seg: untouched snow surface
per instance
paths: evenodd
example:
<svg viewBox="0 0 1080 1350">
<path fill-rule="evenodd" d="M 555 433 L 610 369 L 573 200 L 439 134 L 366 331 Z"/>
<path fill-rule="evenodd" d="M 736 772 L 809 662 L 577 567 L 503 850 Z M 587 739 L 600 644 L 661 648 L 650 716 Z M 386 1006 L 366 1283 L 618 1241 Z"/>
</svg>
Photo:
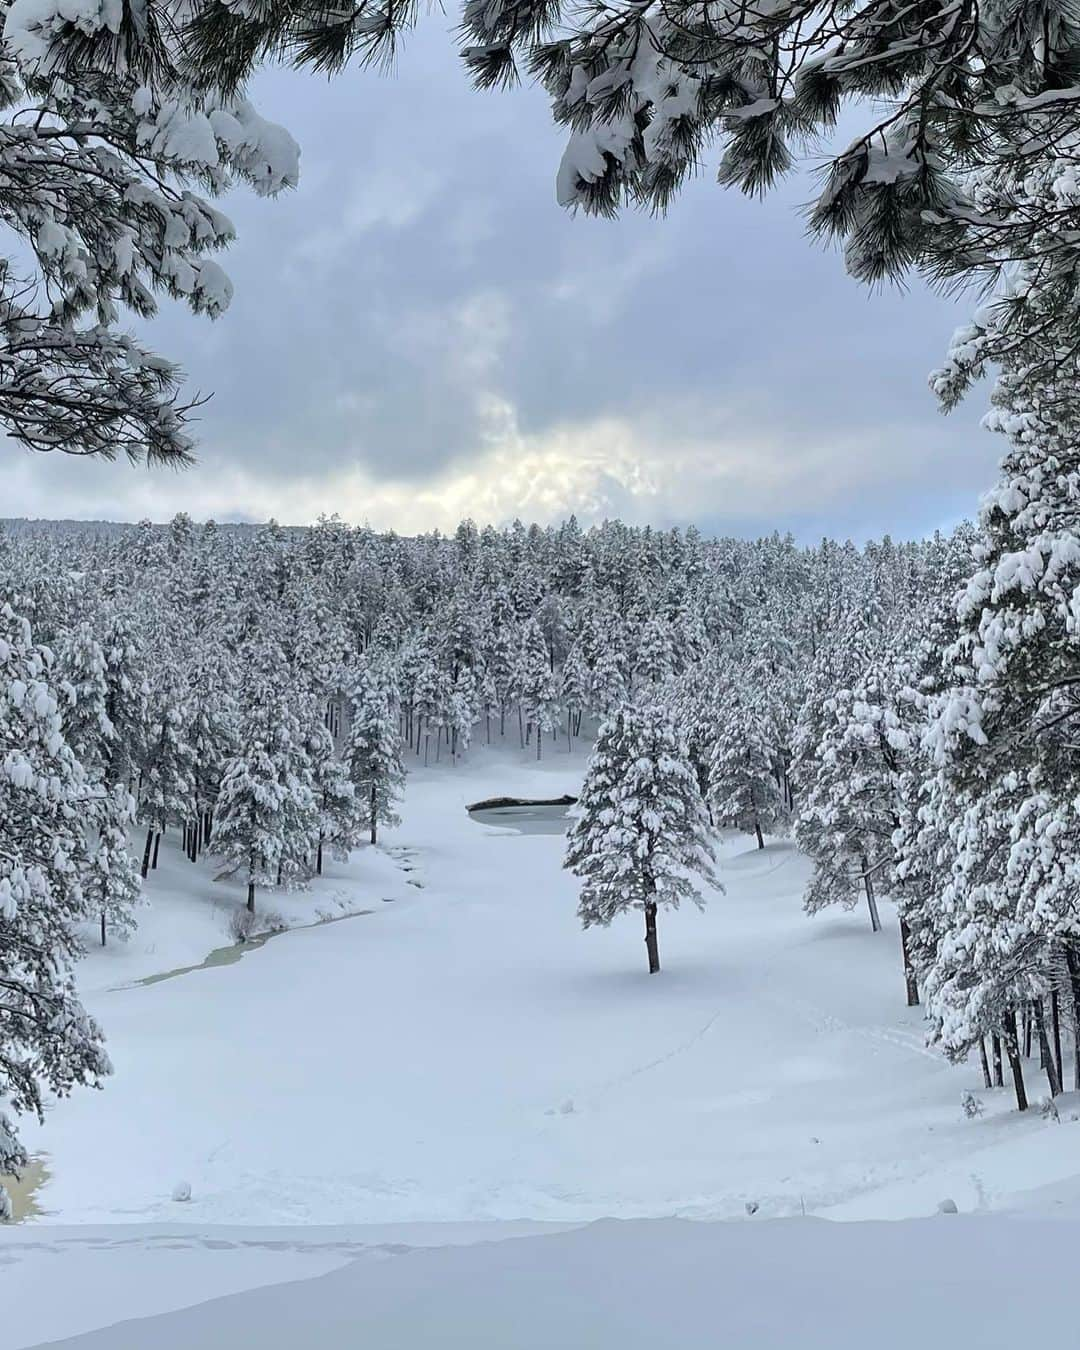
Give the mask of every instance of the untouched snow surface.
<svg viewBox="0 0 1080 1350">
<path fill-rule="evenodd" d="M 539 766 L 514 753 L 479 749 L 469 763 L 412 772 L 401 828 L 300 894 L 259 898 L 293 928 L 233 962 L 171 975 L 224 945 L 241 892 L 168 849 L 149 887 L 150 905 L 131 944 L 91 950 L 81 975 L 87 1003 L 104 1024 L 116 1073 L 102 1093 L 79 1092 L 26 1134 L 50 1169 L 37 1220 L 0 1231 L 0 1292 L 11 1349 L 86 1333 L 83 1346 L 300 1345 L 291 1307 L 319 1346 L 618 1346 L 713 1343 L 720 1326 L 730 1344 L 891 1345 L 940 1317 L 943 1333 L 924 1343 L 1006 1345 L 1010 1332 L 993 1271 L 1053 1295 L 1022 1304 L 1051 1329 L 1074 1227 L 1055 1228 L 1044 1216 L 1080 1213 L 1080 1102 L 1061 1099 L 1061 1124 L 1014 1114 L 1008 1091 L 983 1092 L 977 1066 L 951 1067 L 924 1047 L 919 1011 L 905 1009 L 894 917 L 874 936 L 863 912 L 802 915 L 806 863 L 789 843 L 725 836 L 719 869 L 727 892 L 659 921 L 663 973 L 649 978 L 637 921 L 582 933 L 559 836 L 507 832 L 470 820 L 465 804 L 498 793 L 547 798 L 578 788 L 583 762 L 559 749 Z M 800 1215 L 863 1219 L 926 1217 L 948 1196 L 964 1211 L 1027 1210 L 1024 1219 L 985 1213 L 888 1226 L 805 1223 Z M 963 1119 L 959 1098 L 970 1089 L 987 1103 L 982 1119 Z M 161 1314 L 151 1322 L 95 1333 L 115 1322 Z M 922 1282 L 910 1308 L 899 1290 L 908 1279 Z M 1029 1061 L 1029 1090 L 1041 1096 L 1036 1061 Z M 640 1271 L 656 1270 L 655 1306 Z M 671 1217 L 738 1223 L 682 1225 Z"/>
<path fill-rule="evenodd" d="M 729 1346 L 758 1350 L 904 1350 L 960 1346 L 999 1350 L 1034 1344 L 1057 1344 L 1074 1319 L 1072 1284 L 1076 1222 L 944 1217 L 893 1224 L 836 1225 L 816 1220 L 699 1224 L 676 1220 L 606 1221 L 561 1234 L 422 1250 L 375 1248 L 330 1273 L 242 1292 L 151 1318 L 134 1320 L 52 1343 L 80 1350 L 292 1350 L 308 1344 L 322 1350 L 435 1350 L 645 1350 Z"/>
</svg>

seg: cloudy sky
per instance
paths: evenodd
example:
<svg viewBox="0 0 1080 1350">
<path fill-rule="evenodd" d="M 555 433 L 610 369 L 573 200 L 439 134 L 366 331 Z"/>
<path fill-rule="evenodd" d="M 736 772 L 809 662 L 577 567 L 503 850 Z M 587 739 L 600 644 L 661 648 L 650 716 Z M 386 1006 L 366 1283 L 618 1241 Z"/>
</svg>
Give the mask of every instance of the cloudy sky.
<svg viewBox="0 0 1080 1350">
<path fill-rule="evenodd" d="M 226 263 L 237 289 L 232 309 L 213 325 L 167 304 L 150 333 L 159 350 L 183 363 L 193 388 L 215 394 L 201 416 L 199 466 L 181 474 L 7 452 L 4 515 L 163 520 L 182 508 L 195 516 L 308 523 L 324 512 L 405 532 L 477 521 L 623 518 L 743 534 L 789 528 L 801 537 L 924 533 L 970 513 L 992 477 L 999 448 L 977 425 L 986 391 L 948 419 L 937 412 L 925 381 L 964 310 L 919 290 L 871 295 L 844 276 L 839 256 L 806 242 L 798 209 L 811 190 L 803 179 L 761 204 L 721 190 L 707 168 L 664 221 L 629 214 L 614 222 L 569 217 L 554 204 L 554 178 L 561 142 L 537 90 L 475 94 L 456 62 L 448 19 L 429 19 L 404 47 L 392 76 L 352 71 L 332 82 L 274 72 L 254 92 L 261 112 L 287 125 L 303 146 L 301 186 L 276 202 L 237 194 L 225 204 L 240 232 Z"/>
</svg>

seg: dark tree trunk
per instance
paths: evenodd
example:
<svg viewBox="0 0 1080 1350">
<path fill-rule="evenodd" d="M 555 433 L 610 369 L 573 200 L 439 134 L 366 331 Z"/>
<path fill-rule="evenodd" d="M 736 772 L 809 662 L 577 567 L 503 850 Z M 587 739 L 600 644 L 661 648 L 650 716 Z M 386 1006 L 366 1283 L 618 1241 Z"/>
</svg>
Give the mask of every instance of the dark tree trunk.
<svg viewBox="0 0 1080 1350">
<path fill-rule="evenodd" d="M 541 760 L 542 754 L 543 735 L 541 726 L 537 722 L 536 729 L 536 758 L 538 762 Z"/>
<path fill-rule="evenodd" d="M 874 890 L 873 881 L 869 871 L 868 860 L 863 856 L 861 860 L 863 869 L 864 888 L 866 896 L 872 929 L 876 933 L 881 931 L 881 924 Z"/>
<path fill-rule="evenodd" d="M 523 715 L 520 703 L 519 701 L 518 708 L 519 734 L 522 749 L 525 749 L 525 734 L 523 722 Z"/>
<path fill-rule="evenodd" d="M 657 930 L 657 906 L 655 901 L 649 901 L 645 907 L 645 936 L 650 974 L 658 973 L 660 969 Z"/>
<path fill-rule="evenodd" d="M 371 845 L 377 844 L 377 794 L 376 785 L 373 780 L 370 789 L 369 803 L 370 819 L 370 841 Z"/>
<path fill-rule="evenodd" d="M 1019 1051 L 1019 1038 L 1015 1010 L 1011 1010 L 1007 1015 L 1004 1037 L 1005 1050 L 1009 1063 L 1012 1076 L 1018 1111 L 1022 1112 L 1028 1110 L 1028 1101 L 1024 1082 L 1022 1062 Z"/>
<path fill-rule="evenodd" d="M 1069 972 L 1072 1001 L 1072 1022 L 1074 1057 L 1074 1089 L 1080 1091 L 1080 954 L 1071 943 L 1064 943 L 1064 949 L 1067 967 Z"/>
<path fill-rule="evenodd" d="M 907 1007 L 913 1007 L 918 1005 L 920 1000 L 916 975 L 911 961 L 909 949 L 910 931 L 905 919 L 901 918 L 899 923 L 906 992 Z M 985 1046 L 982 1046 L 982 1052 L 985 1059 Z"/>
<path fill-rule="evenodd" d="M 102 908 L 100 916 L 100 940 L 102 948 L 106 946 L 106 913 L 104 908 Z"/>
<path fill-rule="evenodd" d="M 246 907 L 249 912 L 255 913 L 255 882 L 253 878 L 249 877 L 247 888 L 247 898 Z"/>
<path fill-rule="evenodd" d="M 317 844 L 316 857 L 316 874 L 321 876 L 323 863 L 323 838 L 321 833 Z"/>
<path fill-rule="evenodd" d="M 1023 1017 L 1023 1046 L 1024 1044 L 1023 1054 L 1025 1058 L 1031 1057 L 1032 1043 L 1032 1015 L 1031 1004 L 1025 1006 Z M 1045 1068 L 1045 1065 L 1041 1063 L 1039 1068 Z"/>
<path fill-rule="evenodd" d="M 1060 1001 L 1058 992 L 1055 988 L 1051 994 L 1051 1029 L 1054 1058 L 1059 1083 L 1063 1091 L 1064 1082 L 1062 1046 L 1060 1018 Z"/>
<path fill-rule="evenodd" d="M 759 849 L 764 849 L 765 844 L 760 824 L 756 811 L 754 812 L 754 829 L 757 841 L 757 845 Z"/>
<path fill-rule="evenodd" d="M 152 825 L 148 827 L 141 869 L 141 875 L 144 880 L 147 878 L 150 864 L 151 853 L 154 835 L 154 830 Z"/>
<path fill-rule="evenodd" d="M 1034 1019 L 1039 1040 L 1043 1068 L 1047 1075 L 1051 1098 L 1061 1095 L 1062 1087 L 1060 1075 L 1051 1050 L 1050 1042 L 1045 1023 L 1044 1002 L 1040 999 L 1034 1003 Z"/>
<path fill-rule="evenodd" d="M 993 1086 L 991 1076 L 990 1068 L 987 1056 L 985 1038 L 980 1036 L 979 1041 L 979 1053 L 985 1088 L 989 1089 Z"/>
<path fill-rule="evenodd" d="M 159 831 L 155 837 L 152 864 L 152 870 L 156 870 L 158 863 L 160 844 L 163 832 Z"/>
<path fill-rule="evenodd" d="M 1004 1086 L 1003 1075 L 1001 1038 L 996 1032 L 992 1037 L 992 1050 L 994 1087 L 1000 1087 Z"/>
</svg>

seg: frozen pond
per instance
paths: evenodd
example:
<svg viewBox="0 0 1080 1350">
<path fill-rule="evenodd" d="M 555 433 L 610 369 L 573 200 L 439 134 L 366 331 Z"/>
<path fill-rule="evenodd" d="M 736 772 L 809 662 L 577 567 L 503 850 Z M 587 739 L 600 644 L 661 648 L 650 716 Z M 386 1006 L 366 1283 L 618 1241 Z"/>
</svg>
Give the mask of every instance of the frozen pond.
<svg viewBox="0 0 1080 1350">
<path fill-rule="evenodd" d="M 483 808 L 469 812 L 470 818 L 480 824 L 493 826 L 519 834 L 565 835 L 569 821 L 567 805 L 530 805 Z"/>
</svg>

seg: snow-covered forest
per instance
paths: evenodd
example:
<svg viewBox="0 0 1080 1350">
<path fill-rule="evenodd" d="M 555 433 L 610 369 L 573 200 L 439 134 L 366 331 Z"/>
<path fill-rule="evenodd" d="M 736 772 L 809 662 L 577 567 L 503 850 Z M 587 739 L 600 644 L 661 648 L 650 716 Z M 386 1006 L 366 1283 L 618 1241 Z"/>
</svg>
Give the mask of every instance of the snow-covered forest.
<svg viewBox="0 0 1080 1350">
<path fill-rule="evenodd" d="M 1069 684 L 1025 680 L 1028 642 L 1052 643 L 1054 617 L 1015 556 L 994 568 L 993 537 L 967 526 L 923 542 L 796 546 L 790 538 L 706 539 L 692 529 L 660 532 L 621 525 L 488 528 L 406 539 L 325 519 L 311 529 L 198 525 L 180 515 L 167 526 L 56 528 L 12 524 L 0 536 L 3 776 L 0 780 L 6 1050 L 0 1072 L 9 1109 L 0 1164 L 8 1172 L 23 1164 L 16 1115 L 40 1113 L 45 1096 L 103 1080 L 109 1066 L 100 1030 L 78 1002 L 78 959 L 86 943 L 121 943 L 142 921 L 142 882 L 157 869 L 163 840 L 243 886 L 248 916 L 237 937 L 257 932 L 265 895 L 308 886 L 330 857 L 344 858 L 394 824 L 411 767 L 460 764 L 475 744 L 509 742 L 541 761 L 594 744 L 572 824 L 565 865 L 581 878 L 580 915 L 585 927 L 644 912 L 650 971 L 659 970 L 658 912 L 700 898 L 695 875 L 711 883 L 715 831 L 735 828 L 763 849 L 767 838 L 792 836 L 811 863 L 804 909 L 860 906 L 876 933 L 882 897 L 898 906 L 902 946 L 889 996 L 924 1007 L 930 1042 L 954 1061 L 976 1056 L 987 1088 L 1009 1075 L 1021 1110 L 1041 1068 L 1051 1098 L 1080 1070 L 1080 955 L 1068 905 L 1073 794 L 1052 753 L 1068 750 Z"/>
</svg>

